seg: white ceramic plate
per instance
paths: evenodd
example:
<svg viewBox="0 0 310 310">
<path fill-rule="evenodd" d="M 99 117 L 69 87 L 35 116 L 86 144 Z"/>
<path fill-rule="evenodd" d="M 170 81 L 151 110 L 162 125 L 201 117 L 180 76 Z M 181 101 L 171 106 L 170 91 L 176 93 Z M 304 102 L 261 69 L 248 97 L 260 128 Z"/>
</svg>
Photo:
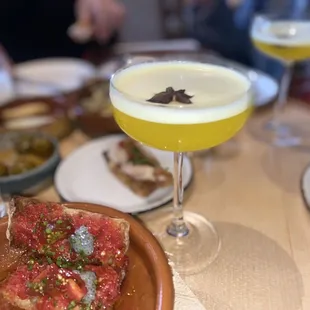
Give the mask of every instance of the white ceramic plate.
<svg viewBox="0 0 310 310">
<path fill-rule="evenodd" d="M 58 92 L 69 92 L 77 89 L 87 80 L 95 76 L 96 74 L 95 68 L 89 63 L 80 59 L 68 58 L 48 58 L 44 59 L 39 59 L 18 64 L 14 68 L 14 74 L 17 78 L 17 84 L 16 88 L 17 92 L 17 96 L 41 96 L 52 95 Z"/>
<path fill-rule="evenodd" d="M 154 41 L 132 42 L 125 42 L 116 44 L 113 49 L 116 54 L 137 53 L 157 52 L 182 51 L 197 51 L 201 48 L 201 44 L 197 40 L 185 38 L 186 39 L 178 39 L 158 40 Z"/>
<path fill-rule="evenodd" d="M 60 164 L 55 175 L 55 185 L 61 197 L 65 200 L 71 202 L 88 202 L 106 205 L 127 213 L 135 213 L 147 211 L 165 204 L 171 200 L 173 196 L 173 187 L 159 189 L 146 198 L 142 198 L 134 194 L 111 173 L 102 155 L 103 152 L 122 139 L 124 135 L 114 135 L 97 139 L 90 142 L 75 151 Z M 150 148 L 145 146 L 159 161 L 161 166 L 169 169 L 169 171 L 173 171 L 173 157 L 171 153 Z M 192 165 L 188 157 L 184 157 L 184 162 L 183 179 L 185 187 L 189 185 L 193 175 L 193 170 Z"/>
<path fill-rule="evenodd" d="M 310 208 L 310 165 L 308 165 L 305 170 L 302 176 L 301 182 L 301 186 L 303 198 L 306 205 L 309 210 Z"/>
<path fill-rule="evenodd" d="M 99 66 L 98 71 L 98 76 L 102 78 L 109 79 L 114 73 L 114 72 L 118 70 L 120 65 L 120 61 L 116 59 L 112 59 L 110 60 L 105 62 L 101 65 Z"/>
<path fill-rule="evenodd" d="M 4 105 L 9 100 L 13 98 L 13 89 L 12 84 L 10 80 L 9 76 L 4 70 L 0 70 L 0 106 Z"/>
<path fill-rule="evenodd" d="M 276 99 L 279 89 L 279 85 L 277 81 L 268 75 L 262 72 L 251 70 L 247 70 L 247 74 L 252 83 L 253 87 L 255 102 L 254 100 L 255 104 L 256 107 L 260 107 L 272 102 L 272 101 Z"/>
</svg>

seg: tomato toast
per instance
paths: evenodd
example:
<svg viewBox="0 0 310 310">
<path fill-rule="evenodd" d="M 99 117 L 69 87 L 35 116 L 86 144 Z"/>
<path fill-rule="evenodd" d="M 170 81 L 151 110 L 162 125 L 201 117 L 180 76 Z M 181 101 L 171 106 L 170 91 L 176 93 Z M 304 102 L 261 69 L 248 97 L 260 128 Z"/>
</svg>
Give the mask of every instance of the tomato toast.
<svg viewBox="0 0 310 310">
<path fill-rule="evenodd" d="M 40 262 L 28 262 L 28 264 L 20 265 L 1 286 L 0 290 L 5 300 L 9 301 L 13 305 L 25 310 L 71 310 L 110 309 L 120 296 L 120 286 L 122 281 L 119 274 L 115 270 L 109 266 L 85 266 L 84 271 L 76 271 L 63 268 L 59 268 L 56 264 L 52 264 Z"/>
<path fill-rule="evenodd" d="M 20 263 L 18 267 L 0 286 L 0 292 L 5 299 L 12 304 L 26 310 L 66 310 L 70 309 L 79 310 L 91 310 L 110 309 L 120 295 L 120 288 L 128 267 L 128 258 L 126 254 L 129 246 L 129 225 L 125 220 L 112 218 L 99 214 L 69 208 L 57 203 L 48 203 L 20 197 L 16 197 L 11 200 L 8 212 L 9 217 L 7 235 L 11 246 L 27 251 L 25 258 Z"/>
<path fill-rule="evenodd" d="M 31 251 L 35 254 L 45 255 L 49 260 L 55 262 L 61 267 L 68 267 L 72 264 L 85 263 L 98 265 L 103 264 L 108 264 L 113 267 L 122 267 L 126 262 L 126 254 L 129 244 L 129 224 L 125 221 L 121 219 L 110 218 L 104 215 L 92 213 L 85 211 L 67 208 L 57 203 L 43 202 L 33 199 L 29 199 L 20 197 L 16 197 L 11 200 L 8 212 L 9 220 L 7 235 L 10 244 L 16 247 Z"/>
</svg>

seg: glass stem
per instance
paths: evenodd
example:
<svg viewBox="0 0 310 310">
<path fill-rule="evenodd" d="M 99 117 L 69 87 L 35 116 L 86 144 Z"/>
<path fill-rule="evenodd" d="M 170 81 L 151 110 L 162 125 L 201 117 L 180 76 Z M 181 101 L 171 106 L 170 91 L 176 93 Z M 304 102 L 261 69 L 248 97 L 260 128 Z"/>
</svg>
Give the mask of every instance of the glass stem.
<svg viewBox="0 0 310 310">
<path fill-rule="evenodd" d="M 290 63 L 285 63 L 285 66 L 283 75 L 280 82 L 279 92 L 278 99 L 274 106 L 274 113 L 273 124 L 275 129 L 277 129 L 281 130 L 281 119 L 280 121 L 281 116 L 284 111 L 288 101 L 288 97 L 290 85 L 291 80 L 292 76 L 293 62 L 288 62 Z"/>
<path fill-rule="evenodd" d="M 167 233 L 172 236 L 177 237 L 181 237 L 185 236 L 190 232 L 184 220 L 183 213 L 183 194 L 184 190 L 183 185 L 183 158 L 184 154 L 180 152 L 174 152 L 174 185 L 173 208 L 173 219 L 167 229 Z"/>
</svg>

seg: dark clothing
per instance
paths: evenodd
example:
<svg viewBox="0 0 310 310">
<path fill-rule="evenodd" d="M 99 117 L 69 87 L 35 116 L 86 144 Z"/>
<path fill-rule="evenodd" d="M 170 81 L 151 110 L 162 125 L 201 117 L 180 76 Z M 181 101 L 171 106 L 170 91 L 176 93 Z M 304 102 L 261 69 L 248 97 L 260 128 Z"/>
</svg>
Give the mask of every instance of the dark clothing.
<svg viewBox="0 0 310 310">
<path fill-rule="evenodd" d="M 189 32 L 191 36 L 197 39 L 204 46 L 218 52 L 225 57 L 242 63 L 250 65 L 250 57 L 248 51 L 249 40 L 248 37 L 248 29 L 240 28 L 236 28 L 234 20 L 234 16 L 231 11 L 231 9 L 227 7 L 225 1 L 214 1 L 212 7 L 204 6 L 206 7 L 197 6 L 191 9 L 194 11 L 192 27 Z"/>
<path fill-rule="evenodd" d="M 90 44 L 77 44 L 71 40 L 67 33 L 68 27 L 75 22 L 74 9 L 74 0 L 0 0 L 0 43 L 5 47 L 9 54 L 15 62 L 19 62 L 37 58 L 62 56 L 65 57 L 81 57 L 83 53 Z M 95 45 L 94 41 L 91 45 Z"/>
<path fill-rule="evenodd" d="M 238 7 L 233 9 L 228 7 L 225 0 L 213 0 L 203 5 L 196 5 L 188 6 L 185 10 L 185 18 L 189 35 L 197 39 L 205 47 L 214 50 L 229 59 L 263 70 L 277 78 L 281 77 L 283 69 L 281 63 L 262 54 L 253 47 L 249 33 L 252 20 L 255 14 L 260 13 L 269 13 L 276 12 L 284 17 L 296 18 L 305 17 L 307 13 L 306 6 L 310 0 L 244 0 Z"/>
</svg>

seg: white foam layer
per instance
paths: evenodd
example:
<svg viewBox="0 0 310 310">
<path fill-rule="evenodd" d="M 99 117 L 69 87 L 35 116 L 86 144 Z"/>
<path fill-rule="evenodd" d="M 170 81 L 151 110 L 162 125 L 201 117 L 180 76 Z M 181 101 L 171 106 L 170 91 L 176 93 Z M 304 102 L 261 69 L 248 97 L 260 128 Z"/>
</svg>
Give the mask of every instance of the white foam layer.
<svg viewBox="0 0 310 310">
<path fill-rule="evenodd" d="M 191 124 L 211 122 L 228 118 L 241 113 L 249 107 L 250 99 L 250 83 L 246 77 L 233 70 L 218 66 L 208 64 L 189 62 L 172 61 L 170 62 L 161 62 L 145 63 L 132 66 L 116 73 L 111 80 L 110 95 L 113 105 L 119 110 L 133 117 L 153 122 L 172 124 Z M 155 94 L 163 91 L 168 87 L 172 87 L 176 90 L 182 89 L 186 89 L 187 94 L 193 95 L 192 104 L 187 104 L 171 103 L 167 105 L 161 104 L 153 104 L 147 101 Z"/>
<path fill-rule="evenodd" d="M 294 46 L 303 46 L 310 45 L 310 38 L 309 34 L 310 30 L 310 21 L 291 22 L 293 21 L 279 21 L 275 22 L 270 22 L 252 28 L 252 38 L 263 43 L 274 45 L 287 46 L 287 47 Z"/>
</svg>

